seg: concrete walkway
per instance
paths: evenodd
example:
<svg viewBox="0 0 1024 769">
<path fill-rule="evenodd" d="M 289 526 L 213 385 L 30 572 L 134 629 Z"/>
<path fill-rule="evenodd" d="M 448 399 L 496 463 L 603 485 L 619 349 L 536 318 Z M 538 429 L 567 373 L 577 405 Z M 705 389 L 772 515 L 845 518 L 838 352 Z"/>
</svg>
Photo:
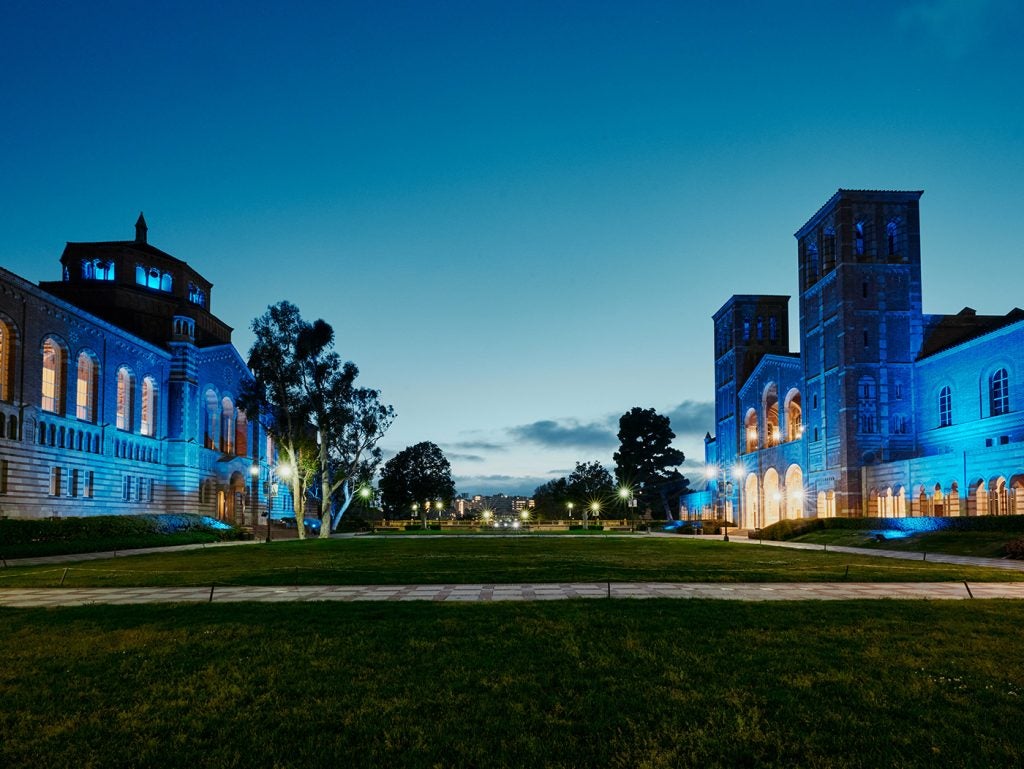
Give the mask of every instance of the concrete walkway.
<svg viewBox="0 0 1024 769">
<path fill-rule="evenodd" d="M 636 599 L 657 598 L 759 601 L 879 599 L 922 599 L 953 600 L 992 598 L 1024 599 L 1024 583 L 944 583 L 575 583 L 352 586 L 158 588 L 29 588 L 0 590 L 0 606 L 15 608 L 54 607 L 105 604 L 243 602 L 386 601 L 477 602 L 582 599 Z"/>
</svg>

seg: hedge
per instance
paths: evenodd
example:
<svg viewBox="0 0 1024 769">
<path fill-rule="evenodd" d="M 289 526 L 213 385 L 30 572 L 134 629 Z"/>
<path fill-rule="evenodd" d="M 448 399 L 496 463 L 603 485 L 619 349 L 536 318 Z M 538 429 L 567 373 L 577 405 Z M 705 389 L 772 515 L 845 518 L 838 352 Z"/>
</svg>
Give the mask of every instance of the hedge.
<svg viewBox="0 0 1024 769">
<path fill-rule="evenodd" d="M 886 531 L 884 530 L 918 533 L 933 531 L 1024 531 L 1024 515 L 1010 516 L 942 517 L 875 518 L 871 517 L 845 518 L 816 518 L 784 520 L 760 530 L 750 530 L 749 537 L 778 541 L 792 539 L 814 531 L 828 529 Z"/>
<path fill-rule="evenodd" d="M 214 535 L 219 539 L 233 539 L 238 537 L 239 531 L 210 517 L 191 514 L 143 514 L 118 516 L 113 515 L 48 519 L 0 519 L 0 549 L 10 546 L 42 543 L 131 539 L 195 533 L 206 533 Z"/>
</svg>

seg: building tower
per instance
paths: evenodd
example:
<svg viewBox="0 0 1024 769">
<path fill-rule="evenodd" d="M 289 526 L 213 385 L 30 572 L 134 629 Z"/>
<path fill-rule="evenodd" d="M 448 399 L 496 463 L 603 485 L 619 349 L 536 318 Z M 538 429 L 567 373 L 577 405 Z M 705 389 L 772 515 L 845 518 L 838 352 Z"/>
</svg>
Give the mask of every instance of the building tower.
<svg viewBox="0 0 1024 769">
<path fill-rule="evenodd" d="M 807 491 L 819 515 L 859 516 L 863 510 L 862 466 L 911 457 L 914 446 L 913 364 L 922 346 L 922 323 L 919 212 L 920 191 L 866 191 L 841 189 L 797 232 L 800 288 L 800 323 L 805 394 L 805 464 Z"/>
</svg>

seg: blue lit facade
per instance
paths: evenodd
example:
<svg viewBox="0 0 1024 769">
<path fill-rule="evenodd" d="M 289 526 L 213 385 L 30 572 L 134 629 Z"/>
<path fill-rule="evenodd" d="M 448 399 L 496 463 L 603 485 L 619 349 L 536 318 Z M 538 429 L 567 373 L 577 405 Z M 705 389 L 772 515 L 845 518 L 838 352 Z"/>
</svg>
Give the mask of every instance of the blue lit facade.
<svg viewBox="0 0 1024 769">
<path fill-rule="evenodd" d="M 148 244 L 146 223 L 140 215 L 134 240 L 68 244 L 62 257 L 63 280 L 36 286 L 0 268 L 0 516 L 37 517 L 145 513 L 203 513 L 231 523 L 251 524 L 265 511 L 273 447 L 264 431 L 235 406 L 239 392 L 251 374 L 230 339 L 232 329 L 209 312 L 212 285 L 185 263 Z M 275 508 L 289 504 L 284 484 Z"/>
<path fill-rule="evenodd" d="M 683 516 L 723 515 L 744 528 L 759 528 L 785 518 L 844 516 L 913 517 L 1024 513 L 1024 313 L 1017 309 L 1004 316 L 979 316 L 968 307 L 955 315 L 926 315 L 922 312 L 919 191 L 840 190 L 795 234 L 798 246 L 800 353 L 789 351 L 788 296 L 734 295 L 715 315 L 716 432 L 706 437 L 707 495 L 685 495 L 681 501 Z"/>
</svg>

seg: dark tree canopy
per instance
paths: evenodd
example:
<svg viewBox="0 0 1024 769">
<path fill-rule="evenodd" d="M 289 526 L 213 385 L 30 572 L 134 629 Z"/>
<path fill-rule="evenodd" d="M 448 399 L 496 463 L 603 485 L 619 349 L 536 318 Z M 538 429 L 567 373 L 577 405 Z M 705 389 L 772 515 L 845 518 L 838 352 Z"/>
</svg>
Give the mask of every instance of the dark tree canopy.
<svg viewBox="0 0 1024 769">
<path fill-rule="evenodd" d="M 574 470 L 567 478 L 567 489 L 569 497 L 576 505 L 587 505 L 597 502 L 604 506 L 612 497 L 614 493 L 614 482 L 612 476 L 606 468 L 598 461 L 586 462 L 577 462 Z"/>
<path fill-rule="evenodd" d="M 546 482 L 535 489 L 533 496 L 535 506 L 534 511 L 535 516 L 542 519 L 557 520 L 566 516 L 569 499 L 568 480 L 563 477 Z"/>
<path fill-rule="evenodd" d="M 653 408 L 647 409 L 636 407 L 620 417 L 618 437 L 620 441 L 620 449 L 613 456 L 616 466 L 615 475 L 620 484 L 631 489 L 642 510 L 661 510 L 666 518 L 672 518 L 672 511 L 675 505 L 673 500 L 688 489 L 688 480 L 676 468 L 685 460 L 684 453 L 672 447 L 671 443 L 675 436 L 668 417 L 657 413 Z"/>
<path fill-rule="evenodd" d="M 415 502 L 425 514 L 425 504 L 440 501 L 447 504 L 455 497 L 455 490 L 450 464 L 440 448 L 432 442 L 421 442 L 402 450 L 384 464 L 379 481 L 379 486 L 383 508 L 388 515 L 402 517 L 410 514 Z"/>
</svg>

